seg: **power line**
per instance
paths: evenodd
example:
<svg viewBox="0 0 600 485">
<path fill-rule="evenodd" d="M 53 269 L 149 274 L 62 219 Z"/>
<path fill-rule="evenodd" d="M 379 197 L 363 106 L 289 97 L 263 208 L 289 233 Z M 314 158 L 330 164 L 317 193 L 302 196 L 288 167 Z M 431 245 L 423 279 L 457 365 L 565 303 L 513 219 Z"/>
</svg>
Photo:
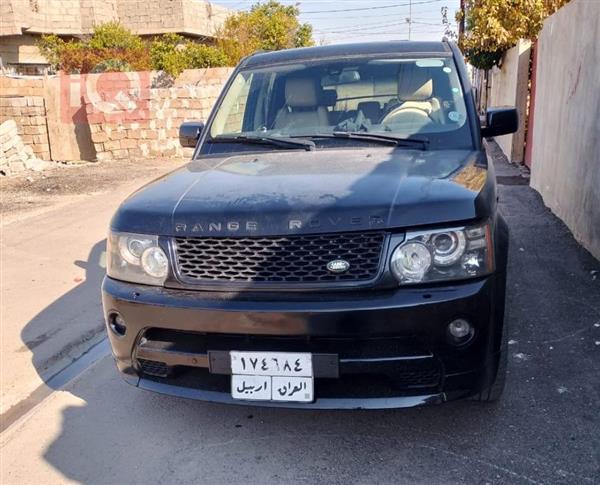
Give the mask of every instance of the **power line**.
<svg viewBox="0 0 600 485">
<path fill-rule="evenodd" d="M 395 21 L 397 22 L 385 23 L 358 24 L 340 27 L 336 30 L 326 30 L 316 29 L 315 32 L 326 33 L 342 33 L 381 28 L 389 27 L 399 25 L 405 25 L 407 21 Z"/>
<path fill-rule="evenodd" d="M 370 36 L 387 35 L 407 33 L 401 29 L 396 29 L 394 30 L 383 31 L 377 32 L 370 32 L 348 33 L 349 34 L 344 33 L 340 33 L 332 34 L 332 37 L 341 38 L 347 37 L 364 36 Z M 440 30 L 426 30 L 422 31 L 418 31 L 414 33 L 421 34 L 426 34 L 430 33 L 433 34 L 444 33 Z"/>
<path fill-rule="evenodd" d="M 344 9 L 323 10 L 311 11 L 301 11 L 301 14 L 305 15 L 308 14 L 333 13 L 355 11 L 366 11 L 373 10 L 394 8 L 407 6 L 414 5 L 437 3 L 441 2 L 446 0 L 423 0 L 416 2 L 411 2 L 399 4 L 380 6 L 365 7 Z"/>
<path fill-rule="evenodd" d="M 408 20 L 404 20 L 400 21 L 395 21 L 386 23 L 376 22 L 354 24 L 334 26 L 335 30 L 330 32 L 338 32 L 336 31 L 344 32 L 358 30 L 363 30 L 367 29 L 371 27 L 383 27 L 397 25 L 402 24 L 406 24 Z M 442 22 L 425 22 L 418 19 L 413 18 L 411 23 L 418 25 L 426 25 L 443 27 Z M 327 30 L 315 29 L 315 32 L 328 32 Z"/>
</svg>

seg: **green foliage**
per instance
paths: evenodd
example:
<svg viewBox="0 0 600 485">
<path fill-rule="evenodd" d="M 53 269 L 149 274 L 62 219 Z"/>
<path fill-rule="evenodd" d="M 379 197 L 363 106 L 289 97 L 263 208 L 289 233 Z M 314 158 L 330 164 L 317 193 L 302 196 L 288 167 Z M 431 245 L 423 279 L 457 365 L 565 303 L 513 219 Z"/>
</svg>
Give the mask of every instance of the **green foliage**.
<svg viewBox="0 0 600 485">
<path fill-rule="evenodd" d="M 42 35 L 42 36 L 38 43 L 38 47 L 41 53 L 48 61 L 53 69 L 55 70 L 59 69 L 60 63 L 60 53 L 64 46 L 66 42 L 57 36 L 52 34 L 53 35 Z"/>
<path fill-rule="evenodd" d="M 150 48 L 150 54 L 152 65 L 154 69 L 164 71 L 174 78 L 178 76 L 182 71 L 186 69 L 186 60 L 181 52 L 181 47 L 183 47 L 185 40 L 182 36 L 171 33 L 155 38 L 152 42 Z"/>
<path fill-rule="evenodd" d="M 236 64 L 244 57 L 258 50 L 276 50 L 297 47 L 304 47 L 314 45 L 312 37 L 312 27 L 308 24 L 301 24 L 298 19 L 299 9 L 295 6 L 286 6 L 275 0 L 270 0 L 265 3 L 257 3 L 247 12 L 238 12 L 228 17 L 218 35 L 219 39 L 218 44 L 226 56 L 230 64 Z"/>
<path fill-rule="evenodd" d="M 191 42 L 187 44 L 185 52 L 186 56 L 189 61 L 188 68 L 191 69 L 228 66 L 227 57 L 222 50 L 217 47 L 194 43 Z"/>
<path fill-rule="evenodd" d="M 93 34 L 87 45 L 92 49 L 119 49 L 142 50 L 145 48 L 143 40 L 138 36 L 134 34 L 117 22 L 108 22 L 95 27 Z"/>
<path fill-rule="evenodd" d="M 570 0 L 465 0 L 465 34 L 459 41 L 460 45 L 468 60 L 476 67 L 486 69 L 498 64 L 504 52 L 512 47 L 521 39 L 535 40 L 542 28 L 544 19 Z M 463 20 L 460 11 L 457 15 L 457 21 Z"/>
<path fill-rule="evenodd" d="M 504 50 L 490 51 L 483 50 L 475 48 L 471 48 L 464 51 L 466 57 L 472 65 L 480 69 L 488 70 L 499 64 L 502 58 L 505 51 Z"/>
<path fill-rule="evenodd" d="M 55 68 L 70 73 L 143 71 L 152 69 L 164 71 L 173 78 L 177 77 L 184 69 L 215 67 L 227 65 L 227 58 L 219 48 L 194 43 L 176 34 L 167 34 L 157 37 L 150 43 L 145 42 L 142 38 L 132 33 L 117 23 L 112 22 L 95 27 L 92 37 L 87 40 L 73 40 L 67 42 L 54 35 L 44 35 L 38 43 L 41 52 Z"/>
<path fill-rule="evenodd" d="M 223 52 L 217 47 L 203 45 L 188 41 L 176 34 L 167 34 L 158 37 L 151 43 L 150 50 L 150 54 L 153 68 L 157 70 L 162 70 L 174 78 L 178 76 L 183 70 L 188 69 L 215 67 L 219 67 L 227 65 L 227 59 Z"/>
<path fill-rule="evenodd" d="M 174 33 L 158 36 L 148 43 L 115 21 L 96 26 L 90 39 L 65 41 L 54 35 L 43 35 L 38 44 L 41 52 L 55 68 L 71 73 L 160 69 L 174 79 L 185 69 L 217 67 L 236 64 L 241 58 L 258 50 L 273 50 L 314 45 L 310 24 L 301 24 L 298 19 L 299 11 L 296 6 L 286 6 L 275 0 L 254 5 L 249 12 L 239 12 L 229 16 L 220 32 L 217 46 L 209 46 L 196 43 Z"/>
</svg>

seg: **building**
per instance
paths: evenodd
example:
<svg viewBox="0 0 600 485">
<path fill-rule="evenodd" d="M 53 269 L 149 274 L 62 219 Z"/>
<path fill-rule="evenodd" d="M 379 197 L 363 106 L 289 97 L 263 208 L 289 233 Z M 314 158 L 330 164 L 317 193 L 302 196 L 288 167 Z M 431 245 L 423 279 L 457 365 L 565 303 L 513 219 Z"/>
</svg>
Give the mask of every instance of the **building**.
<svg viewBox="0 0 600 485">
<path fill-rule="evenodd" d="M 138 35 L 149 36 L 167 33 L 177 33 L 189 38 L 193 38 L 207 42 L 213 41 L 217 31 L 231 10 L 205 0 L 1 0 L 0 5 L 0 66 L 4 72 L 19 74 L 43 74 L 48 69 L 48 63 L 36 47 L 39 37 L 44 34 L 55 34 L 65 38 L 77 38 L 91 34 L 95 25 L 111 21 L 117 21 Z"/>
</svg>

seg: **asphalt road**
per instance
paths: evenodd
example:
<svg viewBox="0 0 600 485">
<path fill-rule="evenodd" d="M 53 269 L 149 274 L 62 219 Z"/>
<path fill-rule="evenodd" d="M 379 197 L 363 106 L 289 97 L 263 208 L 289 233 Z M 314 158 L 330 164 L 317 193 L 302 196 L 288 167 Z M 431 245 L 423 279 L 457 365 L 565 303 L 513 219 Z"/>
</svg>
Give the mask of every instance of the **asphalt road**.
<svg viewBox="0 0 600 485">
<path fill-rule="evenodd" d="M 511 228 L 508 309 L 511 336 L 508 385 L 504 398 L 494 406 L 462 401 L 434 407 L 392 411 L 307 411 L 216 405 L 162 396 L 135 389 L 120 380 L 108 354 L 83 371 L 65 387 L 47 390 L 48 397 L 14 421 L 0 437 L 2 484 L 82 482 L 95 484 L 152 483 L 317 483 L 363 484 L 386 483 L 535 483 L 600 483 L 600 263 L 585 252 L 511 167 L 498 162 L 502 209 Z M 90 312 L 82 309 L 82 318 L 97 318 L 97 295 L 89 295 Z"/>
<path fill-rule="evenodd" d="M 134 190 L 158 176 L 179 166 L 183 162 L 156 160 L 144 163 L 139 160 L 59 168 L 43 173 L 31 173 L 15 178 L 0 178 L 0 281 L 1 285 L 0 326 L 0 411 L 2 415 L 27 397 L 72 359 L 76 358 L 103 335 L 104 329 L 99 290 L 104 271 L 104 247 L 110 218 L 121 201 Z"/>
</svg>

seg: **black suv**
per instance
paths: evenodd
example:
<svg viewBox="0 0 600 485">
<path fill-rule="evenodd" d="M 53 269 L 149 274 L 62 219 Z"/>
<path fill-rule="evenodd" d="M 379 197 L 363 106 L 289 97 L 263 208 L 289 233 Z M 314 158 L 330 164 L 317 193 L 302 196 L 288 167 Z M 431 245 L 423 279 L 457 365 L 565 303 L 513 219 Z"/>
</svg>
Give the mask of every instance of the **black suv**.
<svg viewBox="0 0 600 485">
<path fill-rule="evenodd" d="M 206 123 L 186 122 L 180 128 L 181 144 L 196 147 L 190 163 L 129 196 L 112 219 L 108 247 L 108 268 L 102 291 L 108 333 L 117 365 L 127 381 L 143 389 L 210 401 L 315 408 L 377 408 L 404 407 L 470 397 L 485 401 L 497 400 L 505 383 L 507 334 L 504 316 L 508 229 L 498 210 L 494 171 L 481 138 L 515 132 L 518 122 L 514 108 L 490 109 L 482 129 L 461 54 L 453 43 L 443 42 L 394 42 L 328 46 L 255 54 L 243 60 L 233 73 Z"/>
</svg>

